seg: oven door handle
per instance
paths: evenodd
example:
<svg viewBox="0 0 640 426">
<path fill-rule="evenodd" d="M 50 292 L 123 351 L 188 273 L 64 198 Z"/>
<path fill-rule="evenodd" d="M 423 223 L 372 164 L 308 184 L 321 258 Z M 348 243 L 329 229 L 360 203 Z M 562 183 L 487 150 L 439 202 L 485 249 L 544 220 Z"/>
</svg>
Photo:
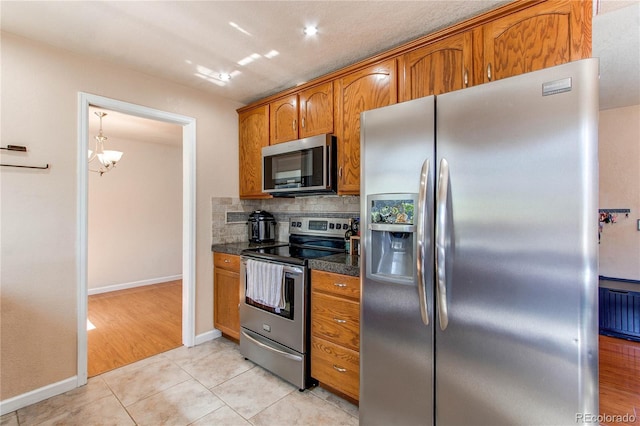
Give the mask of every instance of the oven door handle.
<svg viewBox="0 0 640 426">
<path fill-rule="evenodd" d="M 243 330 L 241 331 L 243 336 L 253 343 L 263 348 L 271 351 L 290 359 L 300 362 L 304 359 L 300 356 L 294 355 L 290 353 L 274 348 L 268 345 L 261 342 L 249 335 Z"/>
</svg>

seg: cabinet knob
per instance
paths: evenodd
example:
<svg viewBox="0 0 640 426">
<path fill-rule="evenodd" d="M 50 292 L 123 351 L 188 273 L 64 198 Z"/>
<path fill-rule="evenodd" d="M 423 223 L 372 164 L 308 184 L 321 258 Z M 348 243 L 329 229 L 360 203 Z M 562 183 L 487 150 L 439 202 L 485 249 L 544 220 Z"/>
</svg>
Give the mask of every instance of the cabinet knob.
<svg viewBox="0 0 640 426">
<path fill-rule="evenodd" d="M 491 64 L 490 62 L 487 66 L 487 77 L 490 82 L 492 79 Z"/>
<path fill-rule="evenodd" d="M 346 320 L 337 318 L 333 318 L 334 322 L 341 324 L 343 324 L 347 322 Z"/>
<path fill-rule="evenodd" d="M 294 131 L 297 130 L 297 120 L 295 119 L 294 118 L 292 127 Z"/>
<path fill-rule="evenodd" d="M 305 117 L 303 117 L 301 121 L 301 127 L 304 128 L 305 128 Z"/>
<path fill-rule="evenodd" d="M 468 87 L 468 71 L 466 68 L 464 71 L 463 78 L 463 82 L 465 87 Z"/>
<path fill-rule="evenodd" d="M 337 365 L 333 365 L 333 368 L 337 371 L 341 373 L 344 373 L 348 370 L 344 368 Z"/>
<path fill-rule="evenodd" d="M 224 259 L 224 263 L 230 263 L 230 260 L 228 259 Z"/>
<path fill-rule="evenodd" d="M 334 283 L 334 286 L 341 288 L 347 287 L 347 284 L 343 283 Z"/>
</svg>

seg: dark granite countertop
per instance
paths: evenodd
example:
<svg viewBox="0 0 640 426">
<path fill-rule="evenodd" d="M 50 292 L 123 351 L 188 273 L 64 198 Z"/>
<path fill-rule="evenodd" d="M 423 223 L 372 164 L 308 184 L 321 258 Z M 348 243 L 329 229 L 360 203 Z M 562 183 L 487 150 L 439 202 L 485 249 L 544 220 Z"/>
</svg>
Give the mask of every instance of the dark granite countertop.
<svg viewBox="0 0 640 426">
<path fill-rule="evenodd" d="M 353 256 L 346 253 L 341 253 L 320 258 L 308 260 L 310 269 L 336 273 L 353 276 L 360 276 L 359 256 Z M 258 244 L 246 242 L 238 243 L 212 244 L 212 252 L 217 252 L 229 254 L 240 255 L 243 250 L 250 248 L 259 248 L 288 245 L 288 242 L 281 242 Z"/>
<path fill-rule="evenodd" d="M 229 254 L 240 255 L 242 251 L 251 248 L 262 248 L 280 246 L 284 246 L 288 245 L 288 242 L 284 242 L 276 241 L 277 242 L 265 243 L 255 243 L 243 242 L 235 243 L 213 244 L 211 248 L 212 252 L 217 252 Z"/>
<path fill-rule="evenodd" d="M 360 274 L 359 256 L 355 255 L 353 256 L 346 253 L 342 253 L 314 259 L 309 259 L 309 265 L 310 269 L 336 273 L 353 276 L 359 276 Z"/>
</svg>

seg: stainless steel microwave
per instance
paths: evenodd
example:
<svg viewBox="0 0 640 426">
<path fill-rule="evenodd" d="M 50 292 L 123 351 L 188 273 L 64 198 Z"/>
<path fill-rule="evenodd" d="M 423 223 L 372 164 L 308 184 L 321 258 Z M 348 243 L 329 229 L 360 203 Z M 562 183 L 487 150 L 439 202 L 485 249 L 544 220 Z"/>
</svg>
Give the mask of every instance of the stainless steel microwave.
<svg viewBox="0 0 640 426">
<path fill-rule="evenodd" d="M 277 196 L 297 196 L 332 193 L 336 193 L 337 177 L 336 169 L 337 164 L 336 153 L 337 142 L 335 136 L 328 134 L 323 134 L 315 136 L 274 145 L 262 148 L 263 172 L 262 186 L 264 192 Z"/>
</svg>

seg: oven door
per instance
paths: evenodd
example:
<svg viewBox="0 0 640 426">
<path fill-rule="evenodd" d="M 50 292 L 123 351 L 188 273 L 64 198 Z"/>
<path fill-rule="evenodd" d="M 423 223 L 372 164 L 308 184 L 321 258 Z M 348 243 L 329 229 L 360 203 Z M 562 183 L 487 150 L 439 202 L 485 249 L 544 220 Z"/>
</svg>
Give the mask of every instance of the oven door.
<svg viewBox="0 0 640 426">
<path fill-rule="evenodd" d="M 284 287 L 285 299 L 287 307 L 278 313 L 273 309 L 259 304 L 246 297 L 247 280 L 246 271 L 247 258 L 242 257 L 240 271 L 241 285 L 240 326 L 269 339 L 275 341 L 300 353 L 306 353 L 306 318 L 305 314 L 307 296 L 305 267 L 285 264 L 284 271 L 285 286 Z"/>
</svg>

